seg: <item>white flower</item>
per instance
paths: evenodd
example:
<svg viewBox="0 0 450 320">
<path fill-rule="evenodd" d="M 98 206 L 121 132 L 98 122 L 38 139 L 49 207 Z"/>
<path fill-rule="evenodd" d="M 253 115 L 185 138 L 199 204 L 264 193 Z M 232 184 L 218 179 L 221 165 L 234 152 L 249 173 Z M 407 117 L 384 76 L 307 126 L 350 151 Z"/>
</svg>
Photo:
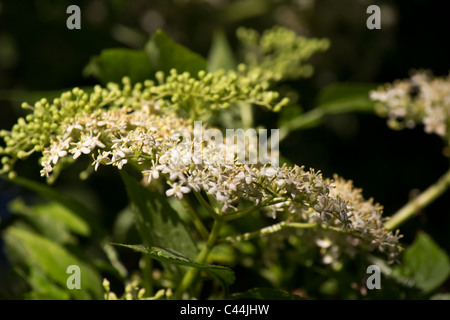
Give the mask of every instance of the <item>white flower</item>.
<svg viewBox="0 0 450 320">
<path fill-rule="evenodd" d="M 77 159 L 82 153 L 84 154 L 88 154 L 92 152 L 95 148 L 96 147 L 105 148 L 105 145 L 98 139 L 101 133 L 100 132 L 97 136 L 93 136 L 91 131 L 89 135 L 84 135 L 86 134 L 81 133 L 80 141 L 74 143 L 76 147 L 70 150 L 70 153 L 74 154 L 73 155 L 73 159 Z"/>
<path fill-rule="evenodd" d="M 147 178 L 146 184 L 150 184 L 153 179 L 159 179 L 160 171 L 164 166 L 155 166 L 155 162 L 153 161 L 152 160 L 153 165 L 151 169 L 142 171 L 143 175 L 148 177 Z"/>
<path fill-rule="evenodd" d="M 111 161 L 109 157 L 111 154 L 111 152 L 107 151 L 103 151 L 100 155 L 100 151 L 99 150 L 99 154 L 96 159 L 95 157 L 93 163 L 95 171 L 97 171 L 100 164 L 105 164 L 107 165 L 111 163 Z"/>
<path fill-rule="evenodd" d="M 388 125 L 396 129 L 402 129 L 403 127 L 412 128 L 417 124 L 424 124 L 424 130 L 428 133 L 433 133 L 443 137 L 449 134 L 450 86 L 450 77 L 432 77 L 429 73 L 421 71 L 415 74 L 409 79 L 394 82 L 371 92 L 369 97 L 373 100 L 381 102 L 376 108 L 379 113 L 388 117 Z"/>
<path fill-rule="evenodd" d="M 40 163 L 42 164 L 43 168 L 40 172 L 41 176 L 44 176 L 48 178 L 50 173 L 53 171 L 53 168 L 50 163 L 44 162 Z"/>
<path fill-rule="evenodd" d="M 65 157 L 67 155 L 67 151 L 69 147 L 69 144 L 72 138 L 68 138 L 64 140 L 58 137 L 58 141 L 52 143 L 50 149 L 47 154 L 49 161 L 55 165 L 58 162 L 59 158 Z"/>
<path fill-rule="evenodd" d="M 74 130 L 83 131 L 84 129 L 84 127 L 80 124 L 77 122 L 75 122 L 71 124 L 64 130 L 64 139 L 68 138 L 72 133 Z"/>
<path fill-rule="evenodd" d="M 265 169 L 260 171 L 264 172 L 262 173 L 268 177 L 271 177 L 277 174 L 278 171 L 275 168 L 271 167 L 262 168 Z"/>
<path fill-rule="evenodd" d="M 177 199 L 181 200 L 183 198 L 183 194 L 188 193 L 191 191 L 190 188 L 186 187 L 176 183 L 172 185 L 172 188 L 167 190 L 166 193 L 167 196 L 171 196 L 175 195 Z"/>
<path fill-rule="evenodd" d="M 435 133 L 440 136 L 445 136 L 446 132 L 446 116 L 444 108 L 436 106 L 435 108 L 429 107 L 426 110 L 427 114 L 423 121 L 425 128 L 425 132 L 430 133 Z"/>
</svg>

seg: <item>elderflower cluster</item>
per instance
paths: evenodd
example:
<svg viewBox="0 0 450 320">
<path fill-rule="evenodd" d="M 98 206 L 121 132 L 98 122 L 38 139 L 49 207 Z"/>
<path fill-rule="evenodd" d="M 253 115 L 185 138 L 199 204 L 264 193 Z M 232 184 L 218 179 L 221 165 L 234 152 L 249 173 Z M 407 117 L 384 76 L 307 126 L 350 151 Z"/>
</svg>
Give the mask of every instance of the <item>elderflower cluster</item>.
<svg viewBox="0 0 450 320">
<path fill-rule="evenodd" d="M 358 231 L 356 237 L 354 232 L 350 233 L 346 236 L 324 229 L 316 232 L 312 235 L 317 246 L 321 248 L 324 264 L 338 265 L 340 256 L 344 253 L 352 257 L 356 255 L 358 246 L 366 246 L 370 251 L 375 249 L 386 254 L 390 261 L 395 261 L 399 249 L 397 243 L 401 236 L 397 230 L 394 234 L 384 228 L 384 220 L 382 216 L 383 209 L 381 205 L 373 202 L 373 199 L 365 199 L 362 194 L 362 190 L 354 187 L 352 181 L 343 179 L 342 177 L 335 175 L 333 180 L 327 178 L 327 182 L 333 186 L 330 190 L 331 197 L 340 197 L 347 205 L 349 209 L 353 213 L 350 218 L 352 229 Z"/>
<path fill-rule="evenodd" d="M 263 210 L 275 219 L 281 213 L 290 215 L 292 221 L 318 224 L 317 238 L 329 233 L 338 233 L 347 246 L 366 247 L 371 250 L 376 249 L 385 253 L 393 259 L 400 250 L 398 235 L 387 231 L 383 226 L 381 207 L 363 199 L 360 190 L 354 188 L 350 183 L 338 178 L 333 181 L 324 179 L 321 174 L 314 171 L 307 171 L 302 167 L 276 166 L 238 162 L 236 148 L 231 153 L 225 142 L 219 143 L 199 138 L 191 121 L 155 110 L 154 104 L 145 104 L 140 109 L 125 107 L 77 117 L 66 123 L 43 151 L 41 175 L 49 177 L 60 163 L 61 159 L 68 158 L 72 161 L 84 155 L 92 158 L 92 164 L 97 171 L 101 165 L 111 165 L 121 169 L 126 165 L 131 165 L 141 172 L 144 184 L 165 182 L 167 196 L 173 196 L 180 200 L 188 194 L 193 193 L 197 195 L 206 194 L 209 201 L 201 204 L 207 206 L 212 205 L 218 210 L 214 213 L 224 218 L 241 214 L 249 209 L 240 209 L 243 202 L 250 203 L 251 210 Z"/>
<path fill-rule="evenodd" d="M 197 119 L 210 117 L 215 110 L 230 108 L 240 102 L 263 106 L 276 111 L 288 103 L 287 99 L 279 100 L 278 92 L 268 90 L 268 84 L 264 81 L 238 74 L 234 71 L 209 73 L 200 71 L 196 77 L 186 72 L 179 75 L 174 69 L 166 77 L 161 71 L 156 74 L 158 84 L 150 80 L 132 85 L 127 77 L 123 79 L 123 86 L 111 82 L 104 88 L 97 85 L 93 89 L 91 93 L 78 88 L 63 93 L 60 97 L 50 101 L 43 99 L 37 102 L 33 106 L 26 103 L 21 104 L 24 109 L 33 110 L 26 117 L 20 118 L 10 131 L 0 130 L 0 136 L 4 141 L 5 146 L 0 148 L 1 163 L 0 174 L 8 173 L 13 177 L 15 163 L 20 159 L 25 159 L 35 152 L 41 152 L 56 135 L 61 135 L 62 129 L 72 124 L 73 120 L 84 115 L 99 114 L 107 108 L 111 109 L 123 107 L 130 107 L 138 109 L 142 105 L 151 104 L 155 110 L 164 109 L 166 113 L 177 114 L 186 118 Z M 54 159 L 61 156 L 64 151 L 53 154 Z M 88 149 L 81 149 L 77 150 L 82 153 Z M 88 139 L 84 144 L 90 144 Z"/>
<path fill-rule="evenodd" d="M 416 73 L 409 79 L 395 81 L 394 83 L 385 85 L 377 90 L 370 93 L 370 98 L 375 101 L 378 101 L 377 111 L 382 115 L 388 117 L 388 124 L 395 129 L 401 129 L 405 127 L 412 128 L 417 124 L 423 124 L 425 132 L 437 134 L 442 137 L 448 137 L 450 128 L 449 126 L 450 112 L 450 76 L 444 77 L 434 77 L 429 73 L 422 71 Z"/>
<path fill-rule="evenodd" d="M 276 26 L 271 29 L 264 31 L 261 35 L 255 30 L 242 27 L 237 30 L 237 36 L 243 47 L 245 64 L 250 69 L 249 73 L 265 79 L 269 81 L 278 81 L 292 79 L 296 79 L 302 77 L 309 77 L 313 74 L 313 69 L 312 65 L 303 63 L 315 53 L 327 50 L 330 45 L 329 40 L 310 38 L 298 35 L 293 31 L 287 28 L 279 26 Z"/>
</svg>

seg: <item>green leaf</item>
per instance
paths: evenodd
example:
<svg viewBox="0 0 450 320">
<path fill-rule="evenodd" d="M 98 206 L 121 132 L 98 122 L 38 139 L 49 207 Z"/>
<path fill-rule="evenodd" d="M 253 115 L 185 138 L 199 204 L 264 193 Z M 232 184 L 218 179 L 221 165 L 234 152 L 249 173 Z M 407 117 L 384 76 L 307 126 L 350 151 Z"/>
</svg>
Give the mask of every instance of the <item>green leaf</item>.
<svg viewBox="0 0 450 320">
<path fill-rule="evenodd" d="M 142 245 L 138 245 L 116 244 L 121 246 L 126 247 L 145 254 L 149 255 L 156 260 L 184 266 L 188 267 L 192 267 L 200 269 L 207 271 L 217 277 L 225 286 L 229 286 L 235 281 L 235 277 L 234 272 L 230 269 L 226 267 L 213 265 L 210 264 L 198 263 L 183 255 L 173 250 L 165 249 L 158 247 L 147 247 Z"/>
<path fill-rule="evenodd" d="M 154 246 L 167 248 L 180 252 L 184 255 L 191 257 L 197 256 L 198 250 L 186 225 L 179 216 L 168 203 L 167 199 L 156 192 L 153 192 L 146 188 L 122 169 L 120 173 L 123 180 L 134 211 L 136 215 L 136 221 L 137 227 L 145 244 L 149 246 Z"/>
<path fill-rule="evenodd" d="M 193 52 L 181 45 L 176 43 L 162 30 L 158 30 L 153 35 L 145 47 L 145 51 L 150 60 L 151 64 L 159 71 L 163 71 L 167 75 L 172 68 L 176 69 L 179 73 L 188 72 L 192 75 L 196 76 L 199 70 L 206 70 L 207 66 L 206 60 L 201 56 Z"/>
<path fill-rule="evenodd" d="M 32 219 L 37 218 L 44 219 L 49 222 L 57 224 L 77 234 L 84 236 L 89 236 L 90 231 L 89 226 L 85 221 L 61 204 L 53 201 L 48 203 L 35 205 L 31 206 L 27 206 L 22 199 L 15 199 L 10 204 L 12 211 L 23 214 Z"/>
<path fill-rule="evenodd" d="M 429 299 L 432 300 L 450 300 L 450 293 L 439 293 L 434 295 Z"/>
<path fill-rule="evenodd" d="M 14 178 L 10 181 L 28 189 L 38 194 L 46 199 L 50 201 L 54 201 L 60 204 L 82 219 L 87 222 L 91 229 L 94 238 L 99 239 L 106 235 L 106 232 L 95 217 L 95 214 L 86 206 L 82 203 L 71 197 L 59 191 L 44 184 L 39 183 L 25 178 L 19 177 Z"/>
<path fill-rule="evenodd" d="M 7 248 L 8 255 L 13 261 L 17 260 L 27 265 L 31 269 L 36 268 L 40 269 L 33 274 L 38 275 L 42 272 L 49 279 L 59 285 L 59 288 L 65 289 L 75 299 L 100 299 L 103 293 L 100 275 L 88 265 L 73 255 L 64 248 L 54 242 L 26 229 L 13 226 L 5 230 L 4 238 Z M 80 274 L 81 289 L 68 290 L 67 286 L 67 279 L 71 275 L 67 273 L 67 268 L 71 265 L 76 265 L 80 267 L 81 275 Z"/>
<path fill-rule="evenodd" d="M 254 288 L 245 292 L 235 293 L 230 296 L 234 299 L 240 300 L 242 299 L 249 300 L 247 299 L 254 300 L 306 300 L 299 296 L 280 289 L 264 288 Z"/>
<path fill-rule="evenodd" d="M 208 256 L 208 260 L 216 263 L 223 264 L 232 265 L 236 263 L 236 257 L 235 250 L 230 245 L 226 244 L 216 244 L 211 250 L 211 251 Z"/>
<path fill-rule="evenodd" d="M 208 63 L 207 67 L 209 72 L 213 72 L 222 69 L 227 70 L 231 70 L 236 68 L 236 62 L 234 57 L 233 52 L 228 42 L 225 33 L 221 30 L 219 30 L 214 32 L 212 44 L 208 57 Z"/>
<path fill-rule="evenodd" d="M 129 76 L 132 82 L 141 82 L 147 79 L 152 78 L 156 70 L 151 63 L 145 51 L 123 48 L 115 48 L 111 49 L 106 49 L 101 52 L 99 56 L 92 57 L 89 63 L 82 72 L 85 77 L 92 76 L 98 79 L 103 83 L 112 82 L 120 83 L 122 78 L 125 76 Z"/>
<path fill-rule="evenodd" d="M 240 21 L 257 17 L 262 16 L 268 12 L 273 6 L 272 1 L 264 0 L 243 0 L 231 2 L 227 5 L 221 14 L 223 20 L 227 23 L 236 23 Z"/>
<path fill-rule="evenodd" d="M 404 275 L 414 280 L 414 286 L 420 289 L 425 293 L 428 293 L 437 288 L 447 279 L 450 274 L 450 261 L 446 252 L 437 245 L 430 236 L 425 233 L 419 233 L 413 244 L 405 250 L 403 259 L 404 263 L 402 270 Z"/>
<path fill-rule="evenodd" d="M 352 83 L 336 83 L 324 88 L 319 94 L 317 107 L 311 110 L 289 120 L 284 119 L 279 123 L 280 131 L 280 141 L 286 138 L 287 135 L 293 131 L 311 128 L 319 125 L 325 116 L 335 114 L 353 112 L 374 112 L 375 102 L 369 99 L 369 91 L 378 87 L 376 84 Z"/>
<path fill-rule="evenodd" d="M 373 112 L 375 102 L 369 98 L 369 94 L 370 90 L 376 89 L 379 84 L 353 83 L 336 83 L 327 87 L 321 91 L 318 97 L 318 108 L 325 110 L 327 114 L 351 112 Z"/>
<path fill-rule="evenodd" d="M 30 269 L 30 273 L 27 277 L 27 281 L 31 287 L 31 291 L 25 294 L 25 299 L 29 300 L 69 300 L 70 298 L 69 290 L 65 289 L 65 290 L 55 283 L 48 278 L 44 272 L 38 268 L 34 267 Z"/>
<path fill-rule="evenodd" d="M 119 242 L 130 242 L 129 237 L 136 234 L 135 215 L 132 209 L 128 206 L 122 210 L 118 213 L 113 227 L 113 239 Z M 130 241 L 133 242 L 135 241 Z"/>
<path fill-rule="evenodd" d="M 66 243 L 73 242 L 73 236 L 71 232 L 84 236 L 89 236 L 90 229 L 88 224 L 65 207 L 55 202 L 53 202 L 31 206 L 27 206 L 23 200 L 18 198 L 9 203 L 8 206 L 9 210 L 24 217 L 33 225 L 35 229 L 39 230 L 39 233 L 44 235 L 48 238 L 60 243 Z"/>
</svg>

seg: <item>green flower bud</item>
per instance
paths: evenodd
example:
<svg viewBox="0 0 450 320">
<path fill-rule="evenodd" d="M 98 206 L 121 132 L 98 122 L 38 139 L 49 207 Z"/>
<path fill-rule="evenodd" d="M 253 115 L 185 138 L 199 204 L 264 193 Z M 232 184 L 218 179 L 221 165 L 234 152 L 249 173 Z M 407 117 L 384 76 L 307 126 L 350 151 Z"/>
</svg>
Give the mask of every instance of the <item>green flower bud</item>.
<svg viewBox="0 0 450 320">
<path fill-rule="evenodd" d="M 8 179 L 12 180 L 16 178 L 17 177 L 17 173 L 14 171 L 10 171 L 8 174 Z"/>
</svg>

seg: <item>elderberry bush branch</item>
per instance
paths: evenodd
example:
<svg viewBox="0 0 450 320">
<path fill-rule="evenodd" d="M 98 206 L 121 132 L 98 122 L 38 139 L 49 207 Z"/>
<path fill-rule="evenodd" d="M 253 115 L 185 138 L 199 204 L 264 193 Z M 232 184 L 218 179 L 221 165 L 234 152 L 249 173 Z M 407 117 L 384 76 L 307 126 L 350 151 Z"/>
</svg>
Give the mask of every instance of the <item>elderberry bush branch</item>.
<svg viewBox="0 0 450 320">
<path fill-rule="evenodd" d="M 409 79 L 398 80 L 380 87 L 370 93 L 370 98 L 377 102 L 376 110 L 380 115 L 388 117 L 388 125 L 394 129 L 412 128 L 419 124 L 424 126 L 424 132 L 431 134 L 435 134 L 441 137 L 448 146 L 450 141 L 450 76 L 444 77 L 434 77 L 429 71 L 415 71 Z M 392 215 L 391 219 L 386 224 L 387 229 L 394 229 L 423 209 L 444 193 L 450 186 L 450 171 L 447 171 L 440 179 Z"/>
<path fill-rule="evenodd" d="M 312 65 L 304 63 L 316 52 L 325 51 L 329 48 L 330 44 L 328 39 L 309 38 L 298 35 L 292 30 L 280 26 L 276 26 L 267 30 L 261 34 L 255 30 L 242 27 L 237 30 L 237 37 L 241 44 L 244 58 L 244 66 L 248 66 L 249 74 L 255 77 L 262 78 L 268 81 L 275 82 L 292 79 L 305 78 L 312 76 L 314 70 Z"/>
<path fill-rule="evenodd" d="M 165 185 L 165 195 L 181 200 L 193 192 L 204 206 L 211 209 L 213 218 L 217 221 L 225 221 L 235 214 L 239 217 L 247 213 L 241 206 L 242 202 L 250 203 L 250 207 L 275 219 L 288 215 L 296 223 L 317 224 L 317 228 L 304 236 L 323 249 L 326 239 L 333 239 L 333 243 L 324 249 L 331 249 L 336 260 L 342 255 L 375 250 L 385 253 L 390 260 L 394 261 L 401 249 L 399 242 L 400 236 L 387 230 L 384 226 L 381 206 L 363 198 L 360 190 L 353 187 L 352 183 L 336 176 L 333 180 L 324 178 L 314 170 L 305 171 L 304 167 L 243 162 L 239 160 L 237 147 L 229 148 L 226 139 L 221 142 L 208 140 L 196 134 L 196 130 L 207 131 L 208 125 L 195 126 L 192 119 L 179 117 L 172 107 L 161 108 L 158 102 L 162 97 L 158 96 L 151 100 L 151 94 L 140 100 L 144 94 L 141 87 L 132 89 L 129 82 L 125 80 L 125 90 L 111 84 L 116 98 L 108 108 L 94 108 L 88 94 L 78 91 L 67 93 L 63 94 L 58 107 L 41 102 L 28 117 L 19 121 L 10 133 L 3 133 L 7 147 L 3 150 L 5 162 L 4 173 L 13 170 L 9 162 L 29 155 L 29 150 L 41 153 L 42 176 L 49 179 L 63 167 L 65 162 L 72 162 L 82 158 L 90 160 L 95 172 L 103 165 L 113 166 L 120 170 L 129 165 L 140 169 L 144 186 L 154 183 Z M 39 132 L 34 119 L 50 118 L 60 113 L 59 109 L 64 110 L 58 119 L 61 124 L 57 127 L 51 125 Z M 111 91 L 96 87 L 96 97 L 103 103 L 103 96 L 108 97 Z M 334 229 L 350 230 L 352 235 L 333 232 Z M 27 147 L 25 154 L 18 155 L 21 151 L 16 146 Z M 79 101 L 83 101 L 84 108 L 77 109 L 80 105 Z M 64 109 L 71 103 L 70 113 Z M 38 138 L 26 139 L 27 135 L 35 138 L 38 132 Z"/>
<path fill-rule="evenodd" d="M 418 196 L 413 199 L 400 209 L 387 221 L 385 225 L 387 229 L 392 230 L 396 228 L 419 212 L 430 204 L 442 195 L 450 186 L 450 169 L 435 183 L 429 187 Z"/>
</svg>

